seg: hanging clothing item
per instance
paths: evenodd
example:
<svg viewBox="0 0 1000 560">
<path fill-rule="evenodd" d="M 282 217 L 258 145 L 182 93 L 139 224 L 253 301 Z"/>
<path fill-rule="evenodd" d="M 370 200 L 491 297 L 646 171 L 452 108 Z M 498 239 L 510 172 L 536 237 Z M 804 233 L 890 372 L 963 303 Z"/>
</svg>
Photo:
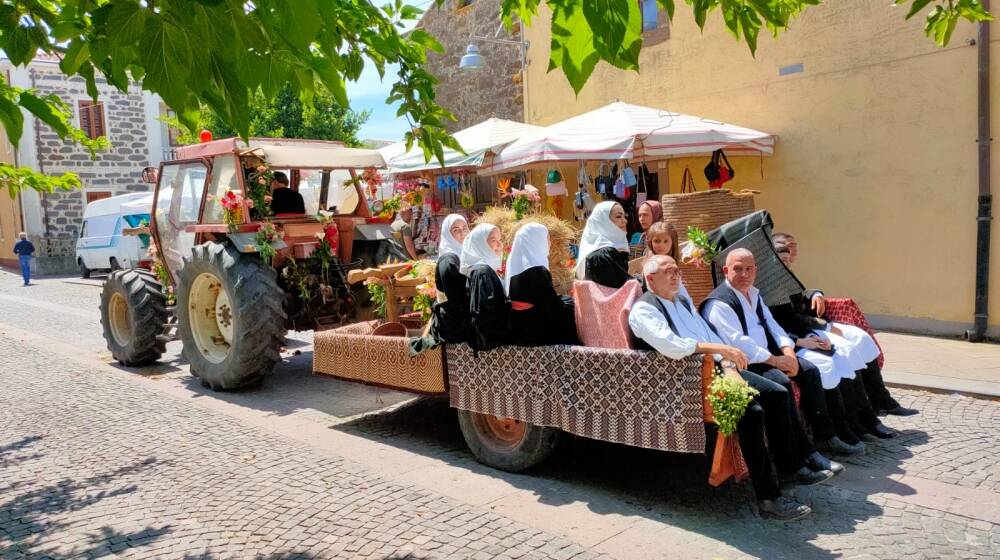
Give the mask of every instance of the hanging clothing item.
<svg viewBox="0 0 1000 560">
<path fill-rule="evenodd" d="M 464 222 L 466 221 L 464 217 L 458 214 L 450 214 L 442 221 L 438 249 L 438 254 L 439 258 L 447 254 L 453 254 L 460 257 L 462 253 L 462 243 L 458 242 L 451 233 L 451 228 L 459 221 Z"/>
<path fill-rule="evenodd" d="M 502 257 L 494 252 L 487 242 L 489 236 L 497 227 L 491 224 L 480 224 L 475 227 L 464 240 L 462 247 L 460 271 L 467 276 L 472 267 L 479 265 L 485 265 L 493 269 L 495 276 L 502 266 Z"/>
<path fill-rule="evenodd" d="M 627 271 L 627 260 L 628 242 L 625 231 L 612 222 L 610 218 L 611 211 L 617 203 L 613 201 L 605 201 L 596 205 L 587 222 L 581 237 L 579 252 L 576 268 L 576 278 L 583 280 L 586 276 L 586 265 L 587 257 L 596 250 L 610 247 L 625 253 L 626 267 Z"/>
<path fill-rule="evenodd" d="M 522 226 L 517 232 L 508 258 L 504 283 L 505 292 L 510 294 L 510 279 L 524 271 L 530 268 L 540 266 L 548 269 L 549 243 L 548 230 L 544 225 L 536 223 L 529 223 Z"/>
</svg>

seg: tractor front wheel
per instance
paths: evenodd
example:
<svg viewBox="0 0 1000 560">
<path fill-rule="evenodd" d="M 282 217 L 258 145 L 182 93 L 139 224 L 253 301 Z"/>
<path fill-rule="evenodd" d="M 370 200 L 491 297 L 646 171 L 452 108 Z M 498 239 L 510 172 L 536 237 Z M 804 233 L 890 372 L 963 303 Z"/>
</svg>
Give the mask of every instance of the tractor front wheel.
<svg viewBox="0 0 1000 560">
<path fill-rule="evenodd" d="M 180 336 L 183 342 L 183 354 L 189 363 L 192 374 L 200 378 L 204 385 L 214 390 L 229 390 L 255 384 L 271 371 L 280 358 L 280 349 L 284 343 L 286 315 L 282 307 L 283 291 L 277 286 L 275 269 L 264 265 L 256 255 L 244 255 L 228 244 L 209 242 L 193 248 L 180 273 L 176 307 Z"/>
<path fill-rule="evenodd" d="M 125 366 L 140 366 L 155 362 L 165 351 L 165 339 L 162 335 L 168 319 L 164 289 L 154 275 L 142 270 L 131 269 L 111 272 L 103 286 L 100 308 L 104 337 L 113 357 Z"/>
<path fill-rule="evenodd" d="M 463 437 L 473 454 L 482 463 L 507 472 L 520 472 L 541 463 L 553 452 L 561 433 L 558 429 L 533 425 L 515 420 L 461 410 L 457 410 L 459 423 Z"/>
</svg>

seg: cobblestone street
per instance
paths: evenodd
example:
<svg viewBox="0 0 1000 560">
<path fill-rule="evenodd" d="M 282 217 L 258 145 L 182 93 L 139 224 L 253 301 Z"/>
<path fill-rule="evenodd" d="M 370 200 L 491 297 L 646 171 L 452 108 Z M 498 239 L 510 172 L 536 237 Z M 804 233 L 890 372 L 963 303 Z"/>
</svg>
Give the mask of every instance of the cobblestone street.
<svg viewBox="0 0 1000 560">
<path fill-rule="evenodd" d="M 44 278 L 24 289 L 14 274 L 0 274 L 0 558 L 86 558 L 118 555 L 139 558 L 700 558 L 1000 558 L 1000 402 L 896 388 L 893 392 L 904 405 L 920 408 L 920 416 L 884 420 L 902 435 L 870 446 L 868 455 L 849 462 L 847 472 L 826 484 L 788 490 L 815 510 L 803 521 L 782 523 L 759 518 L 748 486 L 709 487 L 706 458 L 649 451 L 566 437 L 554 458 L 526 475 L 511 475 L 479 465 L 465 448 L 453 412 L 443 399 L 422 398 L 311 375 L 311 332 L 292 336 L 281 367 L 257 389 L 215 394 L 190 377 L 174 342 L 158 366 L 133 371 L 113 363 L 101 337 L 98 308 L 100 279 Z"/>
</svg>

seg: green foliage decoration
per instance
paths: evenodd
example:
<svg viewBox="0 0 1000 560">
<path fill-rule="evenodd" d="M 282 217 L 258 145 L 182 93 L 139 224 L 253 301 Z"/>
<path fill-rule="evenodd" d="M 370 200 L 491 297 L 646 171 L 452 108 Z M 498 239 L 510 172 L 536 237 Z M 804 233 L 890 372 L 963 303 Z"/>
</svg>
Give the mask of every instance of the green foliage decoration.
<svg viewBox="0 0 1000 560">
<path fill-rule="evenodd" d="M 707 398 L 712 407 L 713 414 L 720 433 L 729 436 L 736 432 L 738 423 L 742 418 L 747 406 L 759 392 L 748 385 L 741 378 L 725 376 L 717 366 L 715 375 L 709 387 Z"/>
</svg>

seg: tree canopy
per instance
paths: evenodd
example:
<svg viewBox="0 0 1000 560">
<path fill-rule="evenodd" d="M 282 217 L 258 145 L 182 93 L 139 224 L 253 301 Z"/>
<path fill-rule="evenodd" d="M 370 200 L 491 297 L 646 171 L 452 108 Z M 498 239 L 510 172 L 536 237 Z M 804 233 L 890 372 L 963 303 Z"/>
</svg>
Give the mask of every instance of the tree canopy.
<svg viewBox="0 0 1000 560">
<path fill-rule="evenodd" d="M 253 125 L 252 98 L 275 98 L 286 87 L 307 106 L 313 104 L 318 85 L 326 89 L 339 107 L 348 107 L 346 83 L 357 80 L 368 63 L 383 76 L 390 65 L 397 68 L 387 103 L 399 103 L 397 116 L 408 119 L 411 128 L 405 135 L 408 149 L 415 142 L 423 148 L 425 158 L 443 160 L 443 146 L 461 149 L 444 128 L 455 116 L 435 101 L 436 78 L 424 69 L 428 51 L 444 52 L 439 42 L 422 28 L 404 32 L 422 13 L 420 8 L 395 0 L 376 7 L 377 0 L 21 0 L 0 0 L 0 47 L 15 65 L 28 65 L 39 51 L 59 57 L 64 74 L 84 78 L 89 95 L 98 99 L 97 76 L 123 91 L 133 82 L 160 96 L 190 130 L 197 129 L 199 110 L 205 105 L 240 136 L 248 137 Z M 578 93 L 600 60 L 620 68 L 637 71 L 642 40 L 639 2 L 614 0 L 544 0 L 553 14 L 550 70 L 559 69 Z M 798 16 L 821 0 L 683 0 L 703 28 L 714 11 L 720 12 L 722 24 L 754 53 L 761 28 L 777 36 Z M 10 86 L 0 75 L 0 122 L 16 147 L 23 132 L 23 110 L 47 124 L 63 138 L 99 151 L 104 144 L 90 140 L 71 124 L 71 110 L 57 98 Z M 926 12 L 925 33 L 941 46 L 947 43 L 960 17 L 972 21 L 992 19 L 978 0 L 894 0 L 895 4 L 909 4 L 907 19 Z M 31 170 L 0 164 L 0 184 L 14 194 L 23 187 L 44 190 L 79 187 L 77 178 L 43 177 Z M 530 25 L 543 0 L 502 0 L 501 17 L 509 28 L 517 18 Z M 677 0 L 656 0 L 672 19 Z"/>
<path fill-rule="evenodd" d="M 271 99 L 258 92 L 250 98 L 249 108 L 251 115 L 249 135 L 256 137 L 287 138 L 299 138 L 342 141 L 349 146 L 360 147 L 362 143 L 357 134 L 370 115 L 367 111 L 359 113 L 337 103 L 331 94 L 321 87 L 316 90 L 311 106 L 303 103 L 287 84 Z M 216 138 L 237 136 L 238 132 L 232 128 L 223 116 L 205 107 L 197 126 L 198 130 L 210 130 Z M 183 144 L 198 142 L 197 136 L 184 128 L 177 119 L 166 119 L 171 128 L 180 129 L 180 139 Z"/>
</svg>

